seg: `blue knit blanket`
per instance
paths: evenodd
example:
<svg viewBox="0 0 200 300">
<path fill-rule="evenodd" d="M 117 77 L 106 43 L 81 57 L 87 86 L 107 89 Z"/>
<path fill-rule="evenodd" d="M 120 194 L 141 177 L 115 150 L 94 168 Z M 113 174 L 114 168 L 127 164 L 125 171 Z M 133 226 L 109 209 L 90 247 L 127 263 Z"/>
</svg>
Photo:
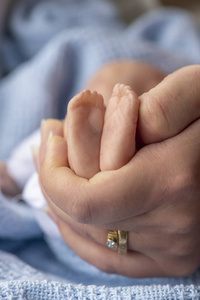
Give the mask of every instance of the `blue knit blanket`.
<svg viewBox="0 0 200 300">
<path fill-rule="evenodd" d="M 60 0 L 44 1 L 25 0 L 16 2 L 10 17 L 10 21 L 5 32 L 0 46 L 1 56 L 0 107 L 0 160 L 6 160 L 16 145 L 24 138 L 38 128 L 42 119 L 51 117 L 60 118 L 64 117 L 69 99 L 76 93 L 82 89 L 87 81 L 101 65 L 112 60 L 130 58 L 151 63 L 169 73 L 183 66 L 200 63 L 200 37 L 199 28 L 195 25 L 191 16 L 184 11 L 175 9 L 163 9 L 146 14 L 127 27 L 119 20 L 116 10 L 109 4 L 101 0 Z M 0 299 L 200 299 L 200 271 L 186 278 L 165 278 L 137 279 L 103 273 L 80 259 L 61 240 L 47 240 L 36 221 L 31 209 L 26 205 L 20 202 L 11 201 L 0 193 Z"/>
</svg>

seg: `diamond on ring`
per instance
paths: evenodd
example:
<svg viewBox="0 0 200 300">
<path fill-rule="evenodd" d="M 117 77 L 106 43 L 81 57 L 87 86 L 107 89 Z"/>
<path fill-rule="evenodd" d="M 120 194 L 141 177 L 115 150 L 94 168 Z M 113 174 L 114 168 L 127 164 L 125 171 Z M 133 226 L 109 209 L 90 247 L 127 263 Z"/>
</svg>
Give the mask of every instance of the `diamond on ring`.
<svg viewBox="0 0 200 300">
<path fill-rule="evenodd" d="M 106 245 L 111 249 L 117 250 L 119 254 L 125 254 L 127 253 L 127 249 L 128 233 L 127 231 L 123 231 L 119 230 L 115 231 L 110 230 L 109 232 L 108 230 L 107 240 Z"/>
<path fill-rule="evenodd" d="M 115 239 L 111 238 L 112 239 L 108 239 L 108 241 L 106 243 L 108 247 L 109 248 L 113 248 L 113 249 L 117 248 L 117 241 Z"/>
<path fill-rule="evenodd" d="M 116 231 L 109 231 L 108 233 L 107 240 L 106 244 L 108 247 L 109 248 L 117 250 L 118 248 L 118 232 Z"/>
</svg>

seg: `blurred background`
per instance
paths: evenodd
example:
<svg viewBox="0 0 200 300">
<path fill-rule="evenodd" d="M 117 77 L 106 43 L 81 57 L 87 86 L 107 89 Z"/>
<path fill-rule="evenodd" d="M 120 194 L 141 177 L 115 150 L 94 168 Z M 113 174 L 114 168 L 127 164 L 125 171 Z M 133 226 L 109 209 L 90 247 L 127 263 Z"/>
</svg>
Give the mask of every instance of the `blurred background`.
<svg viewBox="0 0 200 300">
<path fill-rule="evenodd" d="M 188 10 L 192 13 L 197 21 L 200 22 L 200 0 L 139 0 L 107 0 L 110 1 L 118 6 L 121 12 L 123 17 L 127 23 L 131 22 L 136 18 L 147 10 L 162 6 L 174 6 Z M 7 9 L 12 7 L 12 5 L 17 1 L 7 0 L 0 0 L 0 34 L 2 30 L 2 25 L 3 11 L 4 13 L 4 17 L 6 16 L 5 11 Z"/>
<path fill-rule="evenodd" d="M 188 10 L 192 13 L 197 21 L 200 22 L 200 0 L 142 0 L 138 1 L 130 0 L 110 0 L 114 3 L 119 7 L 126 22 L 129 23 L 138 16 L 142 13 L 149 9 L 153 9 L 160 6 L 174 6 Z"/>
</svg>

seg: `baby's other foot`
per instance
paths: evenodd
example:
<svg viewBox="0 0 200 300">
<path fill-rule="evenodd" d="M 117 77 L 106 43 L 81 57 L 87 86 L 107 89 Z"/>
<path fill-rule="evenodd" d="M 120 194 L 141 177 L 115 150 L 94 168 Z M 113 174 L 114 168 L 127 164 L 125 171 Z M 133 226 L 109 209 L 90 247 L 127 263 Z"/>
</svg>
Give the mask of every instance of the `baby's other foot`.
<svg viewBox="0 0 200 300">
<path fill-rule="evenodd" d="M 103 99 L 101 95 L 94 91 L 85 90 L 78 94 L 69 102 L 65 128 L 65 135 L 67 139 L 68 147 L 68 156 L 70 168 L 78 175 L 85 178 L 90 178 L 100 171 L 100 147 L 104 117 L 104 108 Z"/>
<path fill-rule="evenodd" d="M 119 168 L 128 163 L 130 159 L 134 156 L 136 150 L 135 139 L 136 130 L 138 117 L 139 101 L 137 96 L 130 87 L 123 84 L 118 84 L 114 87 L 112 95 L 108 103 L 106 111 L 102 136 L 100 158 L 100 169 L 104 171 L 105 170 L 115 170 Z"/>
</svg>

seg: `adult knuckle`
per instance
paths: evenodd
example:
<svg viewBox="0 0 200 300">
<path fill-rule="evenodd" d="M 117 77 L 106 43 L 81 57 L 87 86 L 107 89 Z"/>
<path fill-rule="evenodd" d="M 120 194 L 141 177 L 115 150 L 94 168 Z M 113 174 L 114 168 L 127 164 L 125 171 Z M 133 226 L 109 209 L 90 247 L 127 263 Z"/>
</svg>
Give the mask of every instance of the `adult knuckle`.
<svg viewBox="0 0 200 300">
<path fill-rule="evenodd" d="M 161 100 L 155 95 L 149 92 L 150 93 L 145 93 L 143 96 L 143 102 L 145 106 L 145 112 L 143 120 L 145 121 L 147 129 L 150 133 L 151 135 L 155 136 L 155 139 L 158 140 L 164 136 L 168 136 L 171 131 L 170 120 L 169 122 L 168 114 L 166 109 L 166 105 L 164 105 L 164 103 L 163 99 Z"/>
<path fill-rule="evenodd" d="M 181 192 L 182 197 L 179 197 L 178 201 L 183 201 L 183 199 L 188 200 L 193 198 L 195 199 L 199 193 L 199 171 L 192 167 L 190 168 L 186 166 L 184 167 L 182 163 L 182 168 L 184 168 L 184 170 L 180 170 L 177 174 L 177 175 L 173 177 L 173 182 L 171 182 L 171 186 L 172 190 L 174 193 L 174 195 L 179 195 Z"/>
<path fill-rule="evenodd" d="M 88 224 L 92 223 L 92 201 L 91 201 L 89 196 L 85 195 L 84 197 L 84 193 L 80 195 L 79 196 L 79 197 L 75 196 L 73 201 L 72 199 L 71 214 L 72 217 L 76 222 L 84 224 Z"/>
<path fill-rule="evenodd" d="M 90 219 L 90 212 L 89 205 L 85 204 L 82 204 L 78 201 L 74 201 L 73 205 L 72 206 L 71 213 L 74 220 L 79 223 L 88 223 Z"/>
</svg>

